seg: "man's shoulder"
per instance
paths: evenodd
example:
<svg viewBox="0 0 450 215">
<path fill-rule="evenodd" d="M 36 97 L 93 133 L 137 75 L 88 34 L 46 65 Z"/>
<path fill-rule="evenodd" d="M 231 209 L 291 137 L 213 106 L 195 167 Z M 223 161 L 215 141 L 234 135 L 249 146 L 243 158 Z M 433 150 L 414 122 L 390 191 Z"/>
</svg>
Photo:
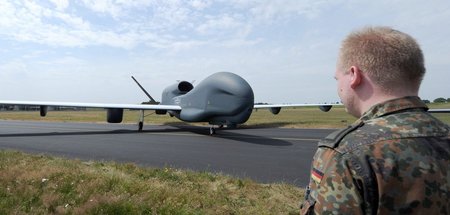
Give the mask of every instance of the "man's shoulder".
<svg viewBox="0 0 450 215">
<path fill-rule="evenodd" d="M 333 132 L 320 141 L 318 145 L 320 149 L 320 147 L 324 147 L 332 149 L 334 149 L 339 146 L 340 142 L 350 134 L 356 130 L 363 125 L 363 122 L 361 121 L 357 123 L 355 123 L 343 129 L 337 130 Z"/>
<path fill-rule="evenodd" d="M 339 131 L 337 131 L 329 136 L 319 143 L 319 146 L 331 148 L 340 153 L 346 153 L 359 148 L 364 145 L 390 140 L 409 138 L 419 138 L 448 137 L 449 133 L 449 126 L 425 112 L 402 112 L 368 120 Z"/>
</svg>

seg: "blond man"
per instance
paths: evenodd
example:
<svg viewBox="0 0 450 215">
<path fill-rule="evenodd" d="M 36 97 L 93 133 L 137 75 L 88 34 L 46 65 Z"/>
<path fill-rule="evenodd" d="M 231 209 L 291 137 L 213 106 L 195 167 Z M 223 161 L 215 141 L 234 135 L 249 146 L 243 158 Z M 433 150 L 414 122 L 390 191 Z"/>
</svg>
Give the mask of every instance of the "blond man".
<svg viewBox="0 0 450 215">
<path fill-rule="evenodd" d="M 306 194 L 306 198 L 301 207 L 302 214 L 450 214 L 450 143 L 449 126 L 427 113 L 427 107 L 418 96 L 419 88 L 425 73 L 423 54 L 418 44 L 411 36 L 388 27 L 368 27 L 351 33 L 342 43 L 336 68 L 337 91 L 348 113 L 360 119 L 347 128 L 333 133 L 318 143 L 318 149 L 313 159 L 311 171 L 311 178 Z"/>
</svg>

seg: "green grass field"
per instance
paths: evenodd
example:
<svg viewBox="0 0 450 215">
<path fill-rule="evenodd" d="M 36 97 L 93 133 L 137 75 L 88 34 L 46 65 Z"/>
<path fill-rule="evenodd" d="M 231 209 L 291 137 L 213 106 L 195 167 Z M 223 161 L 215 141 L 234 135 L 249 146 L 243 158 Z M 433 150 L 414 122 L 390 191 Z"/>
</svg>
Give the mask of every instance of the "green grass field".
<svg viewBox="0 0 450 215">
<path fill-rule="evenodd" d="M 69 160 L 47 156 L 35 155 L 28 155 L 20 152 L 0 151 L 0 214 L 299 214 L 298 204 L 304 199 L 304 191 L 296 186 L 281 183 L 267 184 L 261 184 L 248 179 L 238 179 L 223 175 L 204 172 L 183 171 L 169 168 L 158 169 L 138 167 L 134 164 L 123 164 L 99 162 L 85 162 L 77 160 Z"/>
</svg>

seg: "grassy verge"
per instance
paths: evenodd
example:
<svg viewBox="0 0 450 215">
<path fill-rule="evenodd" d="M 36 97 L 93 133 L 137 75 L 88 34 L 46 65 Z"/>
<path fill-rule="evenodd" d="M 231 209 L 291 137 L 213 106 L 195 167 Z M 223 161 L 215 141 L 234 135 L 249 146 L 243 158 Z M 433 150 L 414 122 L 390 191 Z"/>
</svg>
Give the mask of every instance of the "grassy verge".
<svg viewBox="0 0 450 215">
<path fill-rule="evenodd" d="M 291 185 L 283 184 L 259 184 L 248 179 L 242 180 L 222 175 L 203 172 L 198 173 L 167 168 L 161 169 L 142 168 L 132 164 L 124 164 L 97 162 L 84 162 L 77 160 L 68 160 L 40 155 L 28 155 L 20 152 L 6 151 L 0 151 L 0 214 L 138 214 L 298 214 L 298 205 L 304 194 L 301 189 Z"/>
</svg>

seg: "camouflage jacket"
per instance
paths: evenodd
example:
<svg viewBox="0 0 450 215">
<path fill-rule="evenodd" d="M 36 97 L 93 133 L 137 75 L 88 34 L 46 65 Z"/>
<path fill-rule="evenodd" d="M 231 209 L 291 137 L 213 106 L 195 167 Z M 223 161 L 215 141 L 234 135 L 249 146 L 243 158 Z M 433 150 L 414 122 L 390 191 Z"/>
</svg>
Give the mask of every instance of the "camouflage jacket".
<svg viewBox="0 0 450 215">
<path fill-rule="evenodd" d="M 450 143 L 449 126 L 443 123 L 426 112 L 427 106 L 417 97 L 406 97 L 385 102 L 374 106 L 352 125 L 345 129 L 333 133 L 318 143 L 318 150 L 314 156 L 311 171 L 311 179 L 306 194 L 306 198 L 301 207 L 301 214 L 412 214 L 450 214 Z"/>
</svg>

